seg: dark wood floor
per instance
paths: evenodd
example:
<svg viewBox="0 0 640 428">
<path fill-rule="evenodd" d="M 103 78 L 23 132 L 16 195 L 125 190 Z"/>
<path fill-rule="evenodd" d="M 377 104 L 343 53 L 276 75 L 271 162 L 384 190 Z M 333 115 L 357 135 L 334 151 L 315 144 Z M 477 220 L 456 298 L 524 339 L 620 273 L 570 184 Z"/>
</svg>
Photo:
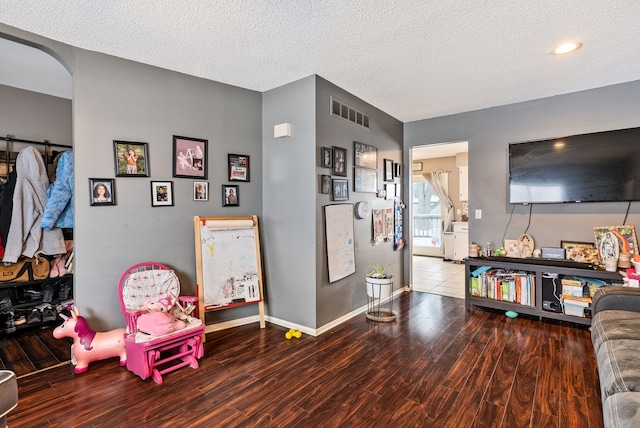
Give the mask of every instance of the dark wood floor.
<svg viewBox="0 0 640 428">
<path fill-rule="evenodd" d="M 142 380 L 119 366 L 115 359 L 93 363 L 87 373 L 75 376 L 69 364 L 19 379 L 20 404 L 8 417 L 10 427 L 306 427 L 603 427 L 595 361 L 587 328 L 520 317 L 512 320 L 501 314 L 477 309 L 466 311 L 462 300 L 417 292 L 405 293 L 395 301 L 398 320 L 392 323 L 373 323 L 361 315 L 316 338 L 304 335 L 299 339 L 285 340 L 285 328 L 269 325 L 263 331 L 255 324 L 209 334 L 199 370 L 185 368 L 166 375 L 163 385 Z"/>
<path fill-rule="evenodd" d="M 71 352 L 70 345 L 74 342 L 69 338 L 57 339 L 52 336 L 53 326 L 28 329 L 0 337 L 0 367 L 11 370 L 19 377 L 28 375 L 35 372 L 53 367 L 69 361 Z"/>
</svg>

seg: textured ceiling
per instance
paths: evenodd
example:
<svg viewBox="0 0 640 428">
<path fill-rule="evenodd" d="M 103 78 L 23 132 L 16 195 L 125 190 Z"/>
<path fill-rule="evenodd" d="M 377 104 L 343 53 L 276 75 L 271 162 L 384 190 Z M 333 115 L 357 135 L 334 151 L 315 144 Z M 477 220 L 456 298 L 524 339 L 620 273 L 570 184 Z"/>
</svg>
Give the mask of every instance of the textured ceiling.
<svg viewBox="0 0 640 428">
<path fill-rule="evenodd" d="M 72 45 L 258 91 L 265 91 L 313 74 L 317 74 L 404 122 L 540 98 L 640 79 L 640 2 L 636 0 L 460 0 L 438 1 L 412 0 L 252 0 L 134 0 L 3 0 L 0 9 L 0 22 Z M 554 57 L 549 53 L 556 44 L 567 39 L 579 39 L 584 47 L 572 56 Z"/>
</svg>

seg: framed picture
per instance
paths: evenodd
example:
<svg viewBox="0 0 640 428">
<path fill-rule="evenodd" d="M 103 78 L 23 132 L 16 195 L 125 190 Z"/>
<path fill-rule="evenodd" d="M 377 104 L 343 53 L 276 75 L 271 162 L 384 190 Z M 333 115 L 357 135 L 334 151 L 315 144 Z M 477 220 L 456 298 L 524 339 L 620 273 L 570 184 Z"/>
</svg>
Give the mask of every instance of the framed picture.
<svg viewBox="0 0 640 428">
<path fill-rule="evenodd" d="M 117 177 L 149 177 L 149 172 L 147 148 L 147 143 L 120 141 L 114 140 L 115 170 Z"/>
<path fill-rule="evenodd" d="M 363 168 L 354 168 L 354 192 L 360 192 L 377 193 L 377 171 Z"/>
<path fill-rule="evenodd" d="M 401 177 L 401 164 L 398 163 L 394 163 L 394 176 L 397 177 Z"/>
<path fill-rule="evenodd" d="M 422 162 L 414 162 L 412 165 L 412 171 L 422 171 L 423 166 Z"/>
<path fill-rule="evenodd" d="M 594 242 L 586 242 L 561 241 L 561 248 L 565 249 L 565 258 L 568 259 L 579 262 L 588 262 L 592 261 L 592 254 L 596 249 Z"/>
<path fill-rule="evenodd" d="M 207 169 L 208 165 L 207 150 L 208 140 L 173 135 L 173 177 L 182 178 L 196 178 L 207 179 Z"/>
<path fill-rule="evenodd" d="M 322 147 L 321 150 L 321 167 L 326 168 L 331 168 L 332 166 L 332 149 L 330 148 Z"/>
<path fill-rule="evenodd" d="M 384 175 L 384 181 L 387 182 L 392 182 L 394 179 L 394 164 L 393 160 L 389 159 L 384 159 L 384 169 L 383 167 Z"/>
<path fill-rule="evenodd" d="M 321 175 L 321 193 L 324 194 L 330 194 L 331 192 L 331 177 L 328 175 Z"/>
<path fill-rule="evenodd" d="M 96 178 L 89 178 L 90 202 L 90 206 L 94 206 L 115 205 L 115 192 L 114 179 Z"/>
<path fill-rule="evenodd" d="M 348 183 L 348 179 L 332 179 L 332 189 L 333 201 L 347 201 L 349 198 Z"/>
<path fill-rule="evenodd" d="M 193 190 L 194 192 L 194 201 L 208 201 L 209 195 L 208 182 L 204 181 L 195 181 Z"/>
<path fill-rule="evenodd" d="M 232 154 L 228 154 L 228 181 L 237 181 L 250 182 L 250 175 L 249 156 L 243 155 Z"/>
<path fill-rule="evenodd" d="M 223 207 L 226 206 L 239 206 L 239 185 L 222 185 L 222 203 Z"/>
<path fill-rule="evenodd" d="M 334 146 L 332 149 L 333 153 L 333 167 L 332 169 L 333 175 L 347 177 L 346 167 L 347 149 L 342 148 Z"/>
<path fill-rule="evenodd" d="M 173 181 L 151 181 L 151 203 L 152 207 L 163 206 L 173 206 Z"/>
<path fill-rule="evenodd" d="M 377 148 L 372 146 L 357 142 L 354 142 L 354 166 L 359 167 L 371 169 L 377 169 Z"/>
<path fill-rule="evenodd" d="M 507 257 L 519 257 L 520 255 L 517 245 L 517 239 L 505 239 L 504 242 L 504 249 L 505 249 L 507 253 L 506 254 Z"/>
<path fill-rule="evenodd" d="M 623 225 L 621 226 L 610 226 L 594 227 L 594 233 L 595 243 L 599 256 L 601 262 L 608 258 L 618 258 L 621 252 L 630 252 L 632 260 L 638 254 L 636 233 L 633 225 Z"/>
</svg>

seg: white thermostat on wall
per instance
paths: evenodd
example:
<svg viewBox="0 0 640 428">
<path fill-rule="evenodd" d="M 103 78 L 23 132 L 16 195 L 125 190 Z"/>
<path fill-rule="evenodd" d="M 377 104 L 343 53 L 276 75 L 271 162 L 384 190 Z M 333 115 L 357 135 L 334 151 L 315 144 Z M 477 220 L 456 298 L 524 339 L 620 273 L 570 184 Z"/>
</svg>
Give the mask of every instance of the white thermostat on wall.
<svg viewBox="0 0 640 428">
<path fill-rule="evenodd" d="M 370 213 L 370 209 L 369 202 L 367 201 L 361 201 L 356 203 L 356 208 L 355 212 L 358 219 L 363 219 L 368 217 Z"/>
</svg>

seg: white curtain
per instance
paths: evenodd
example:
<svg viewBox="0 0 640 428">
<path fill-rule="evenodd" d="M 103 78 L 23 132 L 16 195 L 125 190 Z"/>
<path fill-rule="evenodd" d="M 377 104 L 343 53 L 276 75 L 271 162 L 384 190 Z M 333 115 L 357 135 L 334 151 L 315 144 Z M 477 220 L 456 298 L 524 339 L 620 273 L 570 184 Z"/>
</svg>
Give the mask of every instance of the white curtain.
<svg viewBox="0 0 640 428">
<path fill-rule="evenodd" d="M 448 171 L 433 171 L 433 172 L 422 174 L 432 188 L 439 196 L 443 209 L 444 215 L 442 227 L 442 231 L 448 231 L 454 217 L 453 214 L 453 205 L 448 193 Z"/>
</svg>

